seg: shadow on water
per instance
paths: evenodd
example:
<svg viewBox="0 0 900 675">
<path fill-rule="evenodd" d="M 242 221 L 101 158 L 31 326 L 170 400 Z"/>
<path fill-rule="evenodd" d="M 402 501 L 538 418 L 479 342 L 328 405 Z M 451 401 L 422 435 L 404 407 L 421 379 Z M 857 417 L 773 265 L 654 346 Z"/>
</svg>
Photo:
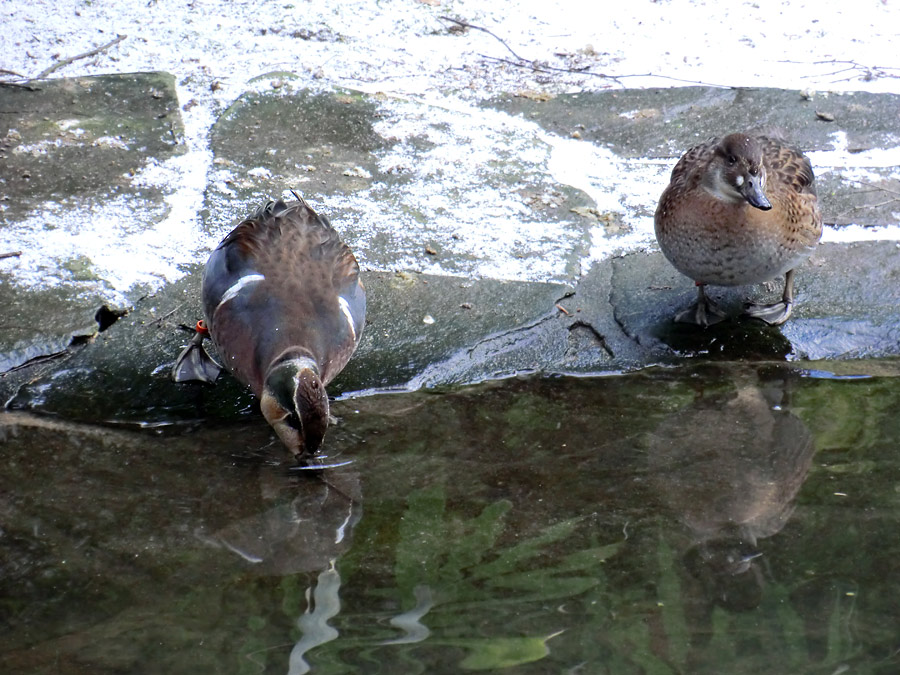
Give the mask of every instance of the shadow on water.
<svg viewBox="0 0 900 675">
<path fill-rule="evenodd" d="M 22 673 L 293 673 L 317 672 L 452 673 L 465 671 L 622 673 L 897 672 L 900 581 L 894 573 L 898 557 L 900 390 L 894 377 L 843 380 L 809 375 L 787 365 L 740 366 L 708 363 L 689 370 L 658 369 L 617 377 L 516 379 L 453 390 L 384 395 L 338 401 L 333 408 L 342 421 L 329 433 L 327 453 L 353 463 L 315 475 L 291 473 L 261 417 L 154 432 L 92 426 L 19 412 L 0 414 L 4 471 L 0 479 L 0 671 Z"/>
<path fill-rule="evenodd" d="M 701 330 L 695 325 L 677 323 L 673 321 L 663 321 L 654 327 L 652 334 L 679 354 L 686 355 L 702 355 L 718 360 L 782 361 L 793 353 L 793 347 L 777 327 L 769 326 L 758 320 L 740 320 L 733 318 Z"/>
</svg>

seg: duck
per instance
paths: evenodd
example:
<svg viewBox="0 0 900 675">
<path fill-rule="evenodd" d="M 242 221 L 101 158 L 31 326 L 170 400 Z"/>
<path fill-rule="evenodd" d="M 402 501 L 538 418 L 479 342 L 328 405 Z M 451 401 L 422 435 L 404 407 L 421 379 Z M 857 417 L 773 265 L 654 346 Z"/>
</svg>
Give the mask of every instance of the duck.
<svg viewBox="0 0 900 675">
<path fill-rule="evenodd" d="M 292 192 L 295 200 L 269 200 L 236 225 L 211 254 L 203 271 L 201 293 L 205 320 L 197 332 L 209 335 L 225 367 L 258 398 L 261 412 L 286 447 L 301 464 L 317 454 L 331 420 L 326 386 L 342 371 L 357 348 L 365 326 L 366 296 L 357 259 L 325 216 L 318 215 L 303 198 Z M 207 368 L 208 353 L 202 352 L 202 338 L 196 338 L 181 355 L 172 370 L 176 381 L 208 381 L 214 370 Z"/>
<path fill-rule="evenodd" d="M 794 303 L 793 289 L 795 269 L 812 254 L 822 235 L 822 217 L 818 206 L 814 175 L 809 158 L 776 133 L 748 131 L 728 134 L 691 147 L 675 165 L 668 185 L 662 193 L 654 218 L 655 232 L 662 253 L 679 272 L 695 281 L 698 292 L 697 301 L 688 309 L 677 314 L 674 321 L 709 326 L 724 320 L 727 316 L 706 293 L 706 285 L 735 286 L 768 282 L 784 274 L 785 280 L 781 301 L 769 304 L 747 303 L 743 314 L 776 326 L 782 324 L 791 316 Z"/>
</svg>

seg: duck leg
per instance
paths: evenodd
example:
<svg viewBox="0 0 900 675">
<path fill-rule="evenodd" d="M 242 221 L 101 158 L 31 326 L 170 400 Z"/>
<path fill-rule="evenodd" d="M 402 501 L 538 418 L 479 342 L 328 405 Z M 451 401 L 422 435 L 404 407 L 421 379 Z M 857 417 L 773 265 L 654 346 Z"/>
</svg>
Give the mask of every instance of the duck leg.
<svg viewBox="0 0 900 675">
<path fill-rule="evenodd" d="M 793 286 L 794 270 L 790 270 L 786 273 L 785 280 L 785 284 L 781 302 L 770 304 L 764 304 L 748 303 L 744 309 L 744 316 L 760 319 L 770 325 L 780 325 L 787 321 L 792 312 L 793 302 Z"/>
<path fill-rule="evenodd" d="M 705 291 L 705 284 L 697 283 L 698 295 L 697 301 L 687 309 L 677 314 L 675 318 L 675 322 L 693 324 L 705 327 L 721 322 L 726 318 L 726 314 L 708 297 Z"/>
<path fill-rule="evenodd" d="M 172 378 L 177 383 L 196 381 L 209 384 L 214 384 L 222 368 L 208 355 L 202 344 L 209 333 L 202 321 L 200 321 L 190 342 L 177 358 L 172 370 Z"/>
</svg>

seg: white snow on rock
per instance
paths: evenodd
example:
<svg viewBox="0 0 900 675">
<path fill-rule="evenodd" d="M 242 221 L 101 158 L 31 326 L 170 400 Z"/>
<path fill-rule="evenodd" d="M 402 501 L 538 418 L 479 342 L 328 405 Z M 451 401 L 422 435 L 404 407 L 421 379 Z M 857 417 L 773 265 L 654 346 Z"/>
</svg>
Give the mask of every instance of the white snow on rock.
<svg viewBox="0 0 900 675">
<path fill-rule="evenodd" d="M 401 142 L 378 159 L 382 168 L 412 173 L 411 185 L 392 201 L 373 187 L 346 198 L 364 224 L 375 211 L 402 224 L 409 209 L 423 215 L 429 235 L 449 252 L 475 260 L 467 274 L 540 281 L 565 277 L 563 255 L 578 234 L 573 220 L 539 228 L 529 206 L 486 178 L 498 176 L 497 162 L 512 161 L 529 172 L 534 186 L 557 181 L 581 189 L 596 202 L 598 211 L 625 211 L 624 232 L 612 235 L 599 223 L 590 230 L 590 252 L 581 262 L 582 270 L 606 256 L 652 244 L 652 214 L 672 162 L 625 160 L 593 144 L 551 136 L 530 122 L 477 106 L 480 100 L 506 92 L 571 93 L 621 87 L 677 86 L 696 83 L 830 91 L 900 92 L 900 57 L 896 48 L 896 27 L 900 25 L 900 4 L 893 2 L 845 3 L 758 1 L 714 2 L 675 0 L 592 3 L 558 0 L 445 0 L 382 2 L 370 0 L 152 1 L 37 0 L 0 4 L 0 68 L 32 78 L 58 61 L 109 44 L 119 35 L 129 36 L 110 48 L 55 70 L 51 78 L 163 69 L 175 75 L 186 129 L 187 153 L 144 168 L 134 180 L 169 189 L 166 211 L 149 231 L 129 232 L 127 213 L 143 206 L 127 203 L 46 205 L 40 215 L 0 226 L 0 250 L 23 250 L 23 255 L 5 268 L 23 285 L 51 284 L 67 278 L 66 262 L 86 256 L 111 290 L 124 295 L 137 284 L 152 288 L 181 277 L 184 263 L 203 261 L 214 242 L 200 232 L 199 215 L 207 180 L 224 181 L 228 171 L 212 164 L 208 135 L 216 117 L 263 74 L 292 73 L 291 86 L 326 90 L 341 87 L 386 94 L 396 103 L 377 131 Z M 832 151 L 811 153 L 816 170 L 849 165 L 863 181 L 868 169 L 900 166 L 900 148 L 851 153 L 838 133 Z M 897 228 L 844 228 L 826 233 L 825 240 L 900 239 Z M 437 257 L 416 255 L 400 234 L 399 245 L 409 247 L 408 266 L 436 273 L 455 273 Z M 405 153 L 405 142 L 420 133 L 434 141 L 433 150 Z M 538 62 L 539 70 L 511 65 L 517 56 Z M 365 245 L 372 232 L 352 243 L 365 262 Z M 450 208 L 464 194 L 471 215 Z M 106 138 L 95 141 L 116 149 L 121 140 Z M 465 30 L 445 16 L 479 27 Z M 543 249 L 542 259 L 519 253 Z M 426 104 L 433 117 L 423 119 L 420 104 Z M 42 152 L 36 145 L 16 151 Z M 67 132 L 77 139 L 77 122 Z"/>
</svg>

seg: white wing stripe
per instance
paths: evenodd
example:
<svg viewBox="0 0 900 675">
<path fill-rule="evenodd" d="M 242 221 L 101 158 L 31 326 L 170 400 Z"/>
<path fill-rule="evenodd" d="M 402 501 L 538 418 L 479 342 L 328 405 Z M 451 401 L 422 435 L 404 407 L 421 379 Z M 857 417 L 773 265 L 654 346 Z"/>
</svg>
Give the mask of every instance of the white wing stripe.
<svg viewBox="0 0 900 675">
<path fill-rule="evenodd" d="M 219 307 L 235 297 L 249 284 L 265 280 L 264 276 L 260 274 L 251 274 L 240 278 L 230 287 L 225 291 L 219 304 Z"/>
<path fill-rule="evenodd" d="M 354 325 L 354 321 L 351 313 L 349 303 L 342 295 L 338 297 L 340 307 L 348 322 L 349 328 L 354 340 L 356 340 L 356 333 Z"/>
</svg>

